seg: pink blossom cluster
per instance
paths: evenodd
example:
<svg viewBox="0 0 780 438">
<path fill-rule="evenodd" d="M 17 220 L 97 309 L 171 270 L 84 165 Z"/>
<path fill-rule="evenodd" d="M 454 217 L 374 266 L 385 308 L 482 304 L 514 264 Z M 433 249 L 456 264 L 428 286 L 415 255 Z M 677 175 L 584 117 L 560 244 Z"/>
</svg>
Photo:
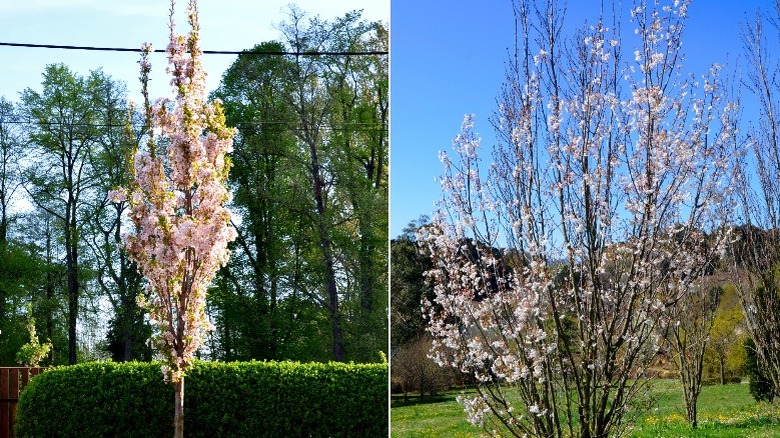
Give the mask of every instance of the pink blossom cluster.
<svg viewBox="0 0 780 438">
<path fill-rule="evenodd" d="M 171 83 L 176 94 L 175 100 L 158 100 L 150 110 L 150 148 L 138 151 L 134 157 L 134 180 L 130 187 L 110 192 L 113 201 L 128 200 L 131 207 L 130 217 L 135 226 L 135 233 L 126 235 L 124 240 L 130 255 L 146 278 L 151 299 L 144 303 L 157 333 L 153 340 L 166 362 L 163 371 L 174 381 L 181 379 L 204 340 L 204 332 L 211 327 L 205 314 L 206 290 L 219 267 L 225 265 L 229 259 L 228 243 L 236 238 L 236 232 L 231 223 L 231 213 L 224 206 L 231 198 L 225 186 L 230 164 L 226 154 L 231 152 L 235 129 L 225 127 L 225 118 L 219 102 L 207 102 L 205 83 L 206 75 L 202 66 L 196 3 L 191 1 L 187 10 L 191 31 L 185 36 L 175 34 L 172 19 L 170 40 L 168 48 L 169 72 L 173 77 Z M 145 59 L 141 64 L 142 74 L 148 74 L 150 66 Z M 166 145 L 165 155 L 158 153 L 155 145 Z"/>
</svg>

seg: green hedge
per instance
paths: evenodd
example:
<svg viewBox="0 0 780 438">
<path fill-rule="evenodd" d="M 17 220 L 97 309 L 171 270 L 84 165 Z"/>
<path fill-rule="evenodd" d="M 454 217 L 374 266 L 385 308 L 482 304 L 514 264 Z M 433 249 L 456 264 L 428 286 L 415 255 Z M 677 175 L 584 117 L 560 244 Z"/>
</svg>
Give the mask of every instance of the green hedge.
<svg viewBox="0 0 780 438">
<path fill-rule="evenodd" d="M 387 389 L 387 364 L 303 364 L 291 362 L 245 362 L 233 363 L 197 362 L 185 379 L 185 435 L 189 437 L 290 437 L 311 436 L 376 437 L 388 435 Z M 107 362 L 54 368 L 34 378 L 22 393 L 16 412 L 16 437 L 170 437 L 173 433 L 173 387 L 163 382 L 159 363 L 115 363 Z"/>
</svg>

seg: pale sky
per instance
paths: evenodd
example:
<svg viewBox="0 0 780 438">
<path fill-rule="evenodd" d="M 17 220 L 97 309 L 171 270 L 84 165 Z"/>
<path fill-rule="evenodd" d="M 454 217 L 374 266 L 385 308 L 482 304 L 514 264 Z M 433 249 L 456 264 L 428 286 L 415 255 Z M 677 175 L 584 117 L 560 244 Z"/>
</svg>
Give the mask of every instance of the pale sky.
<svg viewBox="0 0 780 438">
<path fill-rule="evenodd" d="M 168 18 L 169 0 L 1 0 L 0 5 L 0 42 L 85 46 L 139 48 L 143 42 L 151 42 L 155 49 L 164 49 L 168 41 Z M 390 22 L 390 0 L 300 0 L 292 2 L 288 0 L 200 0 L 199 5 L 203 50 L 238 51 L 251 48 L 258 43 L 279 38 L 278 24 L 286 19 L 289 4 L 293 3 L 308 14 L 330 20 L 350 11 L 363 9 L 364 20 Z M 74 50 L 6 47 L 0 45 L 0 96 L 18 102 L 19 92 L 28 87 L 39 90 L 45 65 L 62 62 L 81 75 L 100 67 L 114 79 L 124 81 L 132 98 L 140 101 L 140 84 L 138 80 L 138 52 L 97 52 Z M 165 71 L 167 61 L 164 53 L 157 53 L 150 56 L 153 69 L 149 95 L 153 98 L 171 96 Z M 204 55 L 204 66 L 209 75 L 208 87 L 211 91 L 217 87 L 224 71 L 235 59 L 236 55 Z M 176 5 L 177 32 L 184 33 L 189 29 L 183 12 L 188 2 L 179 0 Z"/>
</svg>

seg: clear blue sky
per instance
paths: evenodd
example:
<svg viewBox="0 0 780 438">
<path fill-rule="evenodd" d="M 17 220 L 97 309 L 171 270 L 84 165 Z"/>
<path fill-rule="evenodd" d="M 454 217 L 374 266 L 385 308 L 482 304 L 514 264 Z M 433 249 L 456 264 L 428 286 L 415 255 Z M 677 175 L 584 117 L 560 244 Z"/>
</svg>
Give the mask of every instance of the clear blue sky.
<svg viewBox="0 0 780 438">
<path fill-rule="evenodd" d="M 399 236 L 406 224 L 422 215 L 431 213 L 440 195 L 439 186 L 434 180 L 443 169 L 438 159 L 438 151 L 450 150 L 452 140 L 458 132 L 464 115 L 470 113 L 476 114 L 475 130 L 481 135 L 483 150 L 488 151 L 494 138 L 488 118 L 492 115 L 503 78 L 504 62 L 507 58 L 507 49 L 513 46 L 513 20 L 510 0 L 467 1 L 461 0 L 393 0 L 391 12 L 391 86 L 392 106 L 391 139 L 391 237 Z M 712 63 L 732 64 L 741 53 L 740 24 L 753 17 L 757 8 L 772 11 L 773 0 L 730 1 L 726 0 L 694 0 L 689 9 L 683 51 L 686 55 L 685 68 L 698 76 L 706 72 Z M 565 29 L 577 28 L 586 19 L 595 20 L 600 4 L 599 0 L 570 0 Z M 625 1 L 624 8 L 623 32 L 631 31 L 628 10 L 633 2 Z M 749 104 L 750 96 L 743 95 L 744 104 Z M 750 114 L 746 111 L 744 117 L 749 122 Z M 780 46 L 774 55 L 780 56 Z"/>
<path fill-rule="evenodd" d="M 139 48 L 143 42 L 151 42 L 156 49 L 164 49 L 168 41 L 168 18 L 169 0 L 0 0 L 0 42 Z M 391 0 L 201 0 L 199 4 L 202 35 L 202 47 L 206 50 L 238 51 L 248 49 L 261 42 L 279 38 L 279 32 L 273 27 L 286 19 L 287 4 L 294 3 L 302 10 L 325 19 L 339 17 L 350 11 L 362 9 L 364 20 L 389 22 Z M 47 64 L 62 62 L 78 73 L 83 74 L 100 67 L 115 79 L 124 81 L 133 100 L 140 100 L 140 85 L 138 81 L 138 54 L 127 52 L 89 52 L 68 50 L 0 47 L 0 95 L 9 100 L 18 101 L 18 93 L 28 86 L 39 91 L 42 71 Z M 153 70 L 150 92 L 152 98 L 170 96 L 168 80 L 164 73 L 167 61 L 163 53 L 151 55 Z M 204 64 L 209 76 L 209 89 L 217 88 L 224 70 L 236 59 L 235 55 L 205 55 Z M 177 0 L 177 31 L 184 34 L 188 28 L 183 12 L 188 0 Z"/>
</svg>

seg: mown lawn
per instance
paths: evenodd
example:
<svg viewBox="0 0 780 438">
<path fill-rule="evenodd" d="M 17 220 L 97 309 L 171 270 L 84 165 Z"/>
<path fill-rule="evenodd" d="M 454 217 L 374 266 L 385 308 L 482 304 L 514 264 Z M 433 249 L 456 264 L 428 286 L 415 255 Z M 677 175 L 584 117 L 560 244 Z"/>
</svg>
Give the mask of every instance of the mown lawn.
<svg viewBox="0 0 780 438">
<path fill-rule="evenodd" d="M 685 420 L 685 412 L 679 382 L 672 380 L 660 380 L 653 383 L 653 394 L 657 399 L 653 407 L 638 419 L 630 436 L 639 438 L 660 437 L 723 437 L 728 438 L 757 437 L 780 437 L 780 405 L 757 403 L 750 397 L 747 383 L 704 387 L 698 403 L 699 419 L 699 428 L 695 430 L 688 426 Z M 462 407 L 454 400 L 462 391 L 453 391 L 425 403 L 414 403 L 414 398 L 407 406 L 394 396 L 391 412 L 391 436 L 400 438 L 445 437 L 471 437 L 480 436 L 480 430 L 467 422 Z"/>
</svg>

